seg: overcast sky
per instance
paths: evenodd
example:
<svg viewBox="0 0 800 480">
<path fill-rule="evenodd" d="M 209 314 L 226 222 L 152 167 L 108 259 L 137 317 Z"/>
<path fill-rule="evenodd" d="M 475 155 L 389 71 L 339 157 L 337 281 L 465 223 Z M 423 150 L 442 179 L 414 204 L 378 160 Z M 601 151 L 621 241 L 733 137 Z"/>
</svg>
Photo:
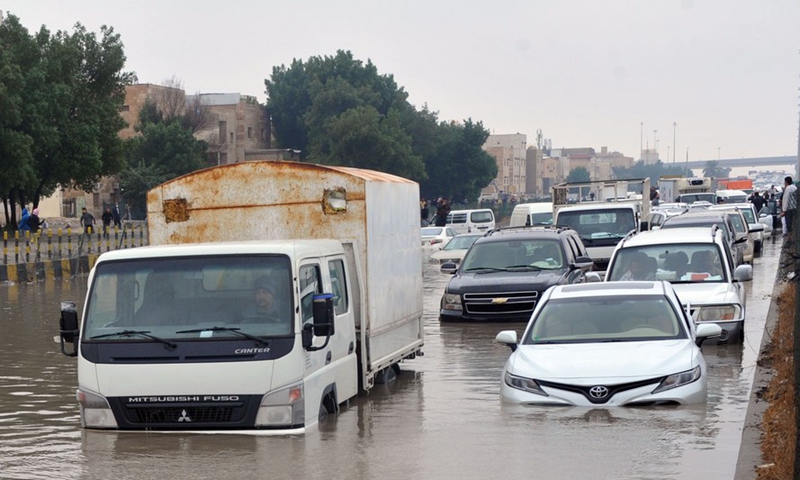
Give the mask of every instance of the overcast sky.
<svg viewBox="0 0 800 480">
<path fill-rule="evenodd" d="M 798 154 L 798 100 L 800 77 L 800 0 L 625 0 L 420 1 L 342 0 L 331 1 L 159 0 L 0 0 L 0 10 L 16 15 L 32 33 L 45 24 L 50 31 L 71 30 L 77 21 L 93 32 L 107 24 L 121 35 L 127 57 L 127 70 L 136 72 L 139 82 L 160 84 L 173 76 L 182 81 L 187 93 L 238 92 L 266 100 L 264 82 L 274 67 L 298 59 L 335 54 L 337 49 L 350 50 L 358 60 L 371 60 L 382 74 L 391 74 L 417 107 L 427 104 L 443 120 L 479 120 L 493 133 L 524 133 L 535 146 L 537 129 L 556 147 L 607 147 L 638 159 L 640 146 L 658 147 L 662 159 L 670 158 L 695 160 L 794 155 Z"/>
</svg>

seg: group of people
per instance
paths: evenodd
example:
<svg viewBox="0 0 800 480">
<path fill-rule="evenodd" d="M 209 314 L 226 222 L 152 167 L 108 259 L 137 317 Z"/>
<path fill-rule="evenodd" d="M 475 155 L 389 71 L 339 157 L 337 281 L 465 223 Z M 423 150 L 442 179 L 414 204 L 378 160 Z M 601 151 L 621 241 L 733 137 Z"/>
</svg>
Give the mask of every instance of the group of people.
<svg viewBox="0 0 800 480">
<path fill-rule="evenodd" d="M 777 208 L 777 202 L 780 202 L 779 206 L 780 212 L 770 210 L 770 214 L 775 214 L 780 216 L 784 234 L 791 234 L 796 216 L 797 202 L 797 188 L 791 176 L 784 177 L 784 189 L 779 195 L 773 184 L 769 189 L 764 191 L 762 196 L 757 190 L 753 193 L 749 200 L 754 206 L 757 212 L 761 213 L 764 208 L 769 206 L 773 201 Z"/>
<path fill-rule="evenodd" d="M 105 238 L 108 238 L 112 221 L 115 227 L 121 227 L 121 219 L 117 205 L 115 204 L 113 208 L 107 206 L 101 217 L 101 219 L 103 226 L 103 234 Z M 84 232 L 87 234 L 91 234 L 95 224 L 95 217 L 88 211 L 86 207 L 83 207 L 81 216 L 79 220 L 81 225 L 84 227 Z"/>
<path fill-rule="evenodd" d="M 32 233 L 36 233 L 42 228 L 47 228 L 46 222 L 38 216 L 39 212 L 38 208 L 34 208 L 30 213 L 26 207 L 22 208 L 19 226 L 19 231 L 24 232 L 28 231 Z"/>
<path fill-rule="evenodd" d="M 424 223 L 430 221 L 430 208 L 435 205 L 436 212 L 432 223 L 436 226 L 445 226 L 447 217 L 451 210 L 450 201 L 445 197 L 440 197 L 436 200 L 434 205 L 430 205 L 430 203 L 423 198 L 420 202 L 420 207 L 421 219 Z"/>
</svg>

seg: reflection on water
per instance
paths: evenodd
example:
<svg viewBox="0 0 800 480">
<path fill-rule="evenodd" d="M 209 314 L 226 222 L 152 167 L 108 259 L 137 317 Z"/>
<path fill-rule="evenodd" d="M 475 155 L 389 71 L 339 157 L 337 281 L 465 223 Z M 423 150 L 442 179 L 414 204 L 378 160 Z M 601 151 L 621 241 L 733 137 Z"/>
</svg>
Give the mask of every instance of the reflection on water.
<svg viewBox="0 0 800 480">
<path fill-rule="evenodd" d="M 307 436 L 270 437 L 82 431 L 74 394 L 76 383 L 75 359 L 62 356 L 52 337 L 57 333 L 59 301 L 69 299 L 83 306 L 86 278 L 28 285 L 0 285 L 2 334 L 0 338 L 0 479 L 221 478 L 234 475 L 239 479 L 272 477 L 314 479 L 347 478 L 372 479 L 529 477 L 536 471 L 546 478 L 729 479 L 733 476 L 754 367 L 776 271 L 778 243 L 765 245 L 765 256 L 756 260 L 754 281 L 747 285 L 748 319 L 744 346 L 703 346 L 709 368 L 709 402 L 704 406 L 685 408 L 642 408 L 628 409 L 524 407 L 500 404 L 499 395 L 500 374 L 510 349 L 493 341 L 498 331 L 510 328 L 522 333 L 523 324 L 438 324 L 438 304 L 448 278 L 434 264 L 424 263 L 425 355 L 403 365 L 404 371 L 395 383 L 380 386 L 350 402 L 338 417 L 330 417 Z"/>
</svg>

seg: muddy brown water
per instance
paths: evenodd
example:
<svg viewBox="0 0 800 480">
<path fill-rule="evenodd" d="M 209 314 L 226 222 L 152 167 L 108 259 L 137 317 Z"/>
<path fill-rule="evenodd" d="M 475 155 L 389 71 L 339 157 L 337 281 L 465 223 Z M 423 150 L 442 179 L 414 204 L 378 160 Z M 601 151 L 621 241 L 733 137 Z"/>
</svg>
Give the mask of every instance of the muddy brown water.
<svg viewBox="0 0 800 480">
<path fill-rule="evenodd" d="M 77 381 L 75 359 L 62 356 L 52 337 L 57 334 L 59 301 L 75 299 L 82 308 L 86 278 L 0 286 L 0 479 L 210 479 L 214 478 L 383 479 L 488 479 L 492 478 L 605 479 L 733 479 L 757 356 L 777 269 L 780 240 L 766 244 L 763 255 L 755 260 L 754 280 L 746 286 L 748 315 L 745 342 L 740 346 L 703 346 L 710 372 L 708 403 L 700 407 L 660 409 L 555 409 L 503 406 L 498 399 L 500 372 L 510 350 L 494 342 L 495 333 L 507 327 L 521 331 L 524 325 L 440 325 L 437 318 L 438 303 L 448 278 L 427 262 L 424 267 L 425 356 L 404 364 L 400 379 L 354 400 L 347 409 L 304 436 L 285 437 L 103 432 L 81 430 L 74 393 Z"/>
</svg>

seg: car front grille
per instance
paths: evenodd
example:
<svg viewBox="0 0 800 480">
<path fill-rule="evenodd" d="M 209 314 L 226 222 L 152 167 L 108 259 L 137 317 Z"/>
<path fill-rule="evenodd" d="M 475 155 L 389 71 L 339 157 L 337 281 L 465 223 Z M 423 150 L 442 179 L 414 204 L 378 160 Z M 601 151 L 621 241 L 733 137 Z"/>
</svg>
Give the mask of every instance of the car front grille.
<svg viewBox="0 0 800 480">
<path fill-rule="evenodd" d="M 512 315 L 517 316 L 525 314 L 529 315 L 532 313 L 538 298 L 539 292 L 535 291 L 527 291 L 525 292 L 474 293 L 464 294 L 463 298 L 465 311 L 469 314 L 484 315 Z"/>
</svg>

